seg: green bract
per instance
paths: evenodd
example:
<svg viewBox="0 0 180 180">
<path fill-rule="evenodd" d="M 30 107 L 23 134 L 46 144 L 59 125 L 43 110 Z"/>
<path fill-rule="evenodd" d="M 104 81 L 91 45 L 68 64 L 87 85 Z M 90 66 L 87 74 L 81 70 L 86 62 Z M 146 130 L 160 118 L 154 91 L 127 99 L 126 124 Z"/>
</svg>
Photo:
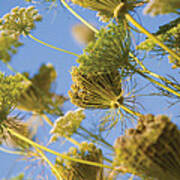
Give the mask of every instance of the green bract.
<svg viewBox="0 0 180 180">
<path fill-rule="evenodd" d="M 42 18 L 38 13 L 34 6 L 30 6 L 27 8 L 19 8 L 18 6 L 14 8 L 13 8 L 10 13 L 8 13 L 1 18 L 0 21 L 0 31 L 4 31 L 10 36 L 12 35 L 17 36 L 21 35 L 21 34 L 25 36 L 29 34 L 31 30 L 35 28 L 35 21 L 41 21 L 42 19 Z"/>
<path fill-rule="evenodd" d="M 96 36 L 96 40 L 89 44 L 85 49 L 83 55 L 82 55 L 76 60 L 79 64 L 79 70 L 83 73 L 89 73 L 110 72 L 115 70 L 120 69 L 121 74 L 125 76 L 131 72 L 135 65 L 135 64 L 129 56 L 130 46 L 130 39 L 128 31 L 125 28 L 123 24 L 116 24 L 112 23 L 106 28 L 102 28 L 98 34 Z"/>
<path fill-rule="evenodd" d="M 85 113 L 84 115 L 83 109 L 78 109 L 75 111 L 68 111 L 65 115 L 61 117 L 56 120 L 54 125 L 51 131 L 51 134 L 54 134 L 52 138 L 51 138 L 53 142 L 53 140 L 59 138 L 57 137 L 62 137 L 66 136 L 70 137 L 71 136 L 76 132 L 79 127 L 81 123 L 85 118 Z"/>
<path fill-rule="evenodd" d="M 83 108 L 97 108 L 101 109 L 118 108 L 120 103 L 121 105 L 123 102 L 121 82 L 121 78 L 120 74 L 117 70 L 112 72 L 102 73 L 90 74 L 92 73 L 82 74 L 79 68 L 74 67 L 72 71 L 72 79 L 74 83 L 71 87 L 71 91 L 69 91 L 69 95 L 71 99 L 71 102 L 76 105 Z"/>
<path fill-rule="evenodd" d="M 180 151 L 179 147 L 180 141 L 180 131 L 178 130 L 176 125 L 172 123 L 168 117 L 162 115 L 154 117 L 153 115 L 149 115 L 143 116 L 139 119 L 136 129 L 129 129 L 124 136 L 119 137 L 116 141 L 115 146 L 115 154 L 114 165 L 118 167 L 122 167 L 126 168 L 128 173 L 131 173 L 136 175 L 141 176 L 156 178 L 159 180 L 171 179 L 176 180 L 180 179 Z"/>
<path fill-rule="evenodd" d="M 178 9 L 180 8 L 180 1 L 178 0 L 149 0 L 149 2 L 146 7 L 144 11 L 146 14 L 150 13 L 152 15 L 164 14 L 171 13 L 178 13 Z"/>
<path fill-rule="evenodd" d="M 166 45 L 173 50 L 178 54 L 180 55 L 180 18 L 176 18 L 178 19 L 172 21 L 169 23 L 159 27 L 159 30 L 153 35 L 157 35 L 155 36 Z M 155 52 L 158 55 L 162 55 L 169 54 L 162 49 L 151 39 L 147 39 L 139 45 L 138 44 L 137 49 L 149 51 Z M 180 63 L 176 59 L 169 56 L 170 62 L 174 64 L 173 68 L 178 68 L 180 67 Z"/>
<path fill-rule="evenodd" d="M 142 5 L 143 1 L 143 0 L 107 0 L 71 0 L 73 3 L 83 7 L 86 8 L 93 10 L 98 11 L 97 17 L 98 16 L 100 16 L 100 19 L 105 22 L 109 21 L 111 18 L 120 16 L 121 15 L 129 11 L 129 10 L 133 10 L 136 6 L 138 6 Z"/>
<path fill-rule="evenodd" d="M 58 170 L 63 178 L 63 180 L 103 180 L 103 169 L 99 167 L 93 166 L 88 165 L 81 163 L 70 161 L 65 160 L 57 158 L 56 161 L 55 165 Z M 82 142 L 79 148 L 80 149 L 75 148 L 71 148 L 69 152 L 65 154 L 74 158 L 90 161 L 100 163 L 102 164 L 102 151 L 96 147 L 93 143 L 88 144 L 87 142 Z"/>
<path fill-rule="evenodd" d="M 18 104 L 17 108 L 28 111 L 31 111 L 35 113 L 41 114 L 46 112 L 47 113 L 51 114 L 62 115 L 61 107 L 65 100 L 68 100 L 64 96 L 56 94 L 55 93 L 51 91 L 52 84 L 55 80 L 57 76 L 56 72 L 54 68 L 51 64 L 46 64 L 48 65 L 43 64 L 40 68 L 39 71 L 34 77 L 30 78 L 28 73 L 24 73 L 27 79 L 31 80 L 31 84 L 24 93 L 22 93 L 18 100 Z"/>
</svg>

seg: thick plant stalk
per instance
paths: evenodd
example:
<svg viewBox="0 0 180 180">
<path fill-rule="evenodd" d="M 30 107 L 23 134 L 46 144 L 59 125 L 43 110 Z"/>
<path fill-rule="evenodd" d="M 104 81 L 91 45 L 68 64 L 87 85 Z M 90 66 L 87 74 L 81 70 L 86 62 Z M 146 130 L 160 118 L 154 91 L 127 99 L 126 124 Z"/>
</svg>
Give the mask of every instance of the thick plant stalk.
<svg viewBox="0 0 180 180">
<path fill-rule="evenodd" d="M 130 22 L 143 33 L 149 37 L 149 38 L 153 39 L 153 41 L 159 45 L 159 46 L 165 50 L 171 55 L 175 58 L 180 62 L 180 58 L 175 52 L 170 49 L 160 41 L 152 34 L 149 32 L 143 27 L 134 19 L 128 14 L 125 14 L 126 19 Z"/>
<path fill-rule="evenodd" d="M 24 136 L 23 136 L 16 132 L 11 129 L 8 128 L 8 131 L 15 136 L 20 139 L 28 143 L 34 147 L 36 147 L 50 153 L 60 157 L 64 159 L 66 159 L 72 161 L 81 163 L 94 166 L 105 168 L 112 169 L 114 168 L 111 166 L 110 166 L 103 164 L 98 163 L 84 160 L 80 159 L 73 158 L 63 154 L 57 152 L 53 150 L 39 144 L 34 142 L 33 141 L 29 139 Z"/>
<path fill-rule="evenodd" d="M 58 178 L 58 180 L 63 180 L 61 176 L 56 168 L 51 162 L 45 155 L 41 150 L 35 147 L 34 147 L 39 154 L 42 158 L 42 159 L 48 163 L 48 164 L 52 169 L 55 173 Z"/>
</svg>

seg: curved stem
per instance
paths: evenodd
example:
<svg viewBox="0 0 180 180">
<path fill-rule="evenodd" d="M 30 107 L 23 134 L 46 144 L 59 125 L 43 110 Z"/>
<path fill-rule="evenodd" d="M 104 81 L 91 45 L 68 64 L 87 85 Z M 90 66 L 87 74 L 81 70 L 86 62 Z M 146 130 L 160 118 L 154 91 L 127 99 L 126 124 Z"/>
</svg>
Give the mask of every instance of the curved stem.
<svg viewBox="0 0 180 180">
<path fill-rule="evenodd" d="M 85 18 L 83 18 L 76 13 L 65 1 L 66 0 L 59 0 L 70 12 L 84 24 L 95 32 L 98 33 L 98 30 L 93 26 L 85 20 L 83 19 Z"/>
<path fill-rule="evenodd" d="M 30 34 L 28 36 L 32 39 L 39 43 L 51 48 L 59 51 L 62 52 L 69 54 L 74 56 L 79 57 L 79 55 L 75 53 L 71 52 L 67 50 L 65 50 L 61 48 L 59 48 L 44 42 L 36 38 Z"/>
<path fill-rule="evenodd" d="M 41 150 L 36 147 L 34 147 L 39 154 L 42 158 L 44 160 L 45 160 L 54 172 L 58 178 L 58 180 L 63 180 L 60 174 L 59 175 L 59 171 L 57 169 L 45 155 Z"/>
<path fill-rule="evenodd" d="M 168 52 L 169 54 L 175 58 L 180 62 L 180 58 L 175 52 L 170 49 L 159 40 L 154 35 L 149 32 L 143 27 L 134 19 L 129 14 L 125 14 L 126 19 L 130 22 L 143 33 L 150 38 L 162 48 Z"/>
<path fill-rule="evenodd" d="M 103 164 L 98 163 L 96 162 L 88 161 L 80 159 L 70 157 L 67 155 L 62 154 L 55 151 L 39 144 L 35 142 L 34 142 L 26 137 L 18 133 L 11 129 L 7 128 L 6 128 L 11 134 L 24 141 L 28 143 L 34 147 L 40 148 L 41 149 L 45 151 L 60 157 L 64 159 L 65 159 L 76 162 L 89 165 L 94 166 L 100 167 L 104 168 L 113 169 L 113 167 Z"/>
<path fill-rule="evenodd" d="M 22 155 L 26 156 L 27 154 L 27 153 L 19 151 L 14 151 L 10 150 L 0 147 L 0 151 L 11 154 Z"/>
<path fill-rule="evenodd" d="M 134 58 L 135 61 L 140 65 L 143 70 L 144 73 L 148 73 L 150 75 L 160 80 L 162 80 L 167 83 L 171 85 L 177 89 L 178 90 L 180 90 L 180 87 L 175 84 L 166 78 L 153 72 L 152 72 L 146 68 L 142 62 L 135 56 L 131 53 L 128 54 L 133 58 Z"/>
</svg>

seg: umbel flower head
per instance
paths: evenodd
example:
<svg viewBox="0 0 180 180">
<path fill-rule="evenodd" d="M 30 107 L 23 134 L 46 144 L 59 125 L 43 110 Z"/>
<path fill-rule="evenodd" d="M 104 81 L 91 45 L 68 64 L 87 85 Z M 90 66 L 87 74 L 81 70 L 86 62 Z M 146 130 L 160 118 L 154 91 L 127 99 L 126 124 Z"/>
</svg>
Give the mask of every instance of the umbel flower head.
<svg viewBox="0 0 180 180">
<path fill-rule="evenodd" d="M 42 18 L 38 13 L 34 6 L 30 6 L 26 8 L 19 8 L 18 6 L 14 8 L 13 8 L 10 13 L 8 13 L 1 18 L 0 21 L 0 31 L 4 31 L 10 36 L 17 36 L 21 35 L 21 34 L 25 36 L 29 34 L 31 30 L 35 28 L 35 21 L 41 21 L 42 19 Z"/>
<path fill-rule="evenodd" d="M 144 10 L 145 15 L 146 14 L 150 14 L 154 16 L 155 15 L 163 14 L 172 13 L 178 13 L 178 9 L 180 9 L 180 1 L 178 0 L 149 0 L 149 2 Z"/>
<path fill-rule="evenodd" d="M 135 64 L 129 56 L 130 46 L 130 39 L 129 34 L 127 30 L 122 23 L 118 24 L 110 23 L 107 28 L 102 28 L 98 34 L 96 34 L 96 38 L 93 42 L 89 43 L 87 47 L 85 48 L 84 53 L 76 60 L 79 64 L 79 70 L 83 73 L 91 73 L 104 72 L 113 71 L 119 69 L 122 75 L 122 76 L 126 76 L 130 74 L 133 70 L 135 66 Z"/>
<path fill-rule="evenodd" d="M 178 18 L 174 20 L 169 22 L 169 23 L 159 27 L 159 29 L 154 35 L 167 46 L 175 52 L 180 55 L 180 18 Z M 137 49 L 148 51 L 150 51 L 157 54 L 157 55 L 161 55 L 163 56 L 167 54 L 169 54 L 161 48 L 152 40 L 148 38 L 144 42 L 140 43 L 137 47 Z M 176 59 L 169 55 L 168 58 L 169 58 L 169 62 L 175 64 L 171 67 L 176 68 L 180 68 L 180 63 Z"/>
<path fill-rule="evenodd" d="M 95 36 L 95 33 L 89 28 L 85 25 L 83 24 L 77 24 L 73 26 L 72 29 L 72 34 L 75 39 L 81 44 L 85 45 L 94 40 Z"/>
<path fill-rule="evenodd" d="M 81 123 L 85 118 L 85 113 L 84 115 L 83 109 L 78 109 L 75 111 L 69 111 L 63 116 L 62 116 L 56 120 L 52 129 L 50 132 L 50 133 L 54 135 L 52 136 L 51 141 L 53 141 L 57 139 L 59 137 L 67 136 L 69 137 L 73 135 L 77 130 L 79 127 Z"/>
<path fill-rule="evenodd" d="M 31 84 L 24 93 L 22 93 L 18 100 L 18 104 L 17 108 L 23 110 L 27 111 L 31 111 L 40 114 L 46 112 L 50 114 L 62 115 L 61 107 L 64 102 L 64 101 L 68 99 L 60 95 L 58 95 L 52 92 L 51 91 L 52 84 L 55 80 L 57 76 L 56 72 L 54 68 L 51 64 L 46 64 L 48 65 L 43 64 L 40 68 L 38 73 L 32 78 L 30 78 L 28 73 L 24 73 L 24 74 L 31 82 Z"/>
<path fill-rule="evenodd" d="M 129 11 L 129 10 L 133 10 L 136 6 L 142 5 L 143 1 L 143 0 L 107 0 L 71 0 L 73 3 L 83 7 L 86 8 L 96 11 L 98 11 L 97 16 L 100 16 L 102 21 L 106 22 L 110 20 L 112 18 L 118 14 L 118 15 L 123 14 Z M 117 12 L 118 10 L 118 13 Z"/>
<path fill-rule="evenodd" d="M 69 161 L 57 158 L 56 161 L 55 165 L 64 180 L 103 180 L 103 169 L 99 167 L 94 166 L 81 163 L 72 161 Z M 82 142 L 79 148 L 80 149 L 75 148 L 71 148 L 69 152 L 65 154 L 73 158 L 75 158 L 85 160 L 93 162 L 101 163 L 101 165 L 103 161 L 102 156 L 102 151 L 96 147 L 93 143 L 88 144 L 87 142 Z"/>
<path fill-rule="evenodd" d="M 25 136 L 29 136 L 29 132 L 26 124 L 18 120 L 17 117 L 10 117 L 8 116 L 12 110 L 13 109 L 14 109 L 17 103 L 17 100 L 20 95 L 27 87 L 27 85 L 20 74 L 18 74 L 14 76 L 10 75 L 11 76 L 6 76 L 2 73 L 0 73 L 0 142 L 6 142 L 7 144 L 17 148 L 25 148 L 29 147 L 29 146 L 11 134 L 8 130 L 8 128 L 13 130 Z"/>
<path fill-rule="evenodd" d="M 13 37 L 8 35 L 4 32 L 0 32 L 0 60 L 2 60 L 4 62 L 8 62 L 12 59 L 11 58 L 12 55 L 17 53 L 17 48 L 23 45 L 24 44 L 20 42 L 19 43 L 18 38 L 13 38 Z"/>
<path fill-rule="evenodd" d="M 80 107 L 85 108 L 107 109 L 112 108 L 118 108 L 119 104 L 123 104 L 123 98 L 121 94 L 122 92 L 121 82 L 121 78 L 120 74 L 117 70 L 115 71 L 105 73 L 101 73 L 91 74 L 92 73 L 82 74 L 81 71 L 76 67 L 74 67 L 71 74 L 72 74 L 72 79 L 74 83 L 71 87 L 71 91 L 69 91 L 69 95 L 72 103 Z"/>
<path fill-rule="evenodd" d="M 180 179 L 180 136 L 180 132 L 175 124 L 173 124 L 167 116 L 161 115 L 155 117 L 152 115 L 147 115 L 141 117 L 138 122 L 136 129 L 129 129 L 124 136 L 119 137 L 116 141 L 114 146 L 115 148 L 115 154 L 114 165 L 118 167 L 125 167 L 128 173 L 131 173 L 140 176 L 155 178 L 159 180 L 163 180 L 170 179 L 176 180 Z"/>
</svg>

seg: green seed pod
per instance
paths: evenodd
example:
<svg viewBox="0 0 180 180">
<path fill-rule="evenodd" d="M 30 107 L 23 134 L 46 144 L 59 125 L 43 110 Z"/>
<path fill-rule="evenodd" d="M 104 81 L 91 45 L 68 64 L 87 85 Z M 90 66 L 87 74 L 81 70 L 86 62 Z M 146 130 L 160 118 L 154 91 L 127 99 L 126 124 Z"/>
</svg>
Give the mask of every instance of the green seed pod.
<svg viewBox="0 0 180 180">
<path fill-rule="evenodd" d="M 168 117 L 163 115 L 154 117 L 153 115 L 146 115 L 148 116 L 143 116 L 139 119 L 137 127 L 133 130 L 131 129 L 127 131 L 125 136 L 119 137 L 116 141 L 114 146 L 116 154 L 115 152 L 114 166 L 122 166 L 126 168 L 127 172 L 141 176 L 154 178 L 166 180 L 171 179 L 176 180 L 180 179 L 180 149 L 180 132 L 177 128 L 177 126 L 170 121 Z"/>
</svg>

